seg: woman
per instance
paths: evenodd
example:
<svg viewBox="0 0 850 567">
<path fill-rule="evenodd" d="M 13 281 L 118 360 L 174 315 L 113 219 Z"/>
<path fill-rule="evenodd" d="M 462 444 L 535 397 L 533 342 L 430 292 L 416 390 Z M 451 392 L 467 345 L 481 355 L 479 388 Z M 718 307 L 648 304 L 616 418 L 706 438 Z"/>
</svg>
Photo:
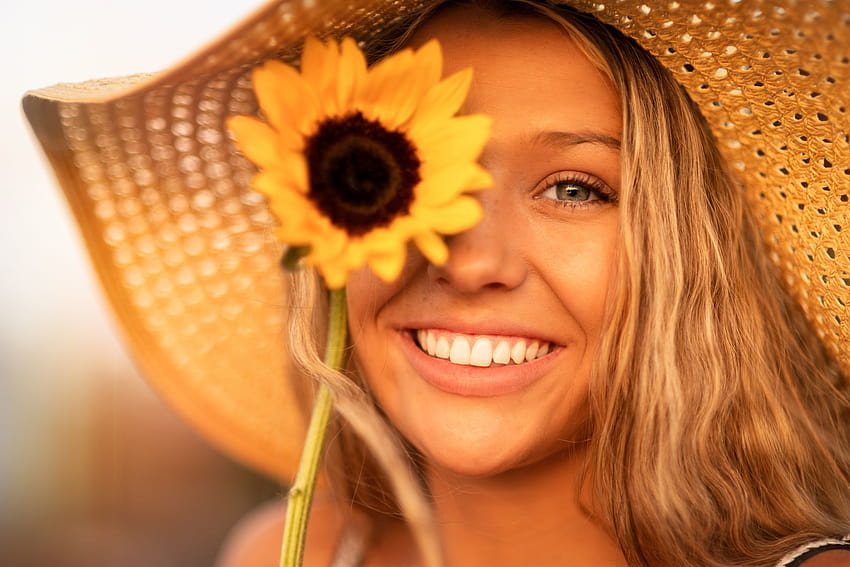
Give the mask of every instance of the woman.
<svg viewBox="0 0 850 567">
<path fill-rule="evenodd" d="M 810 407 L 795 399 L 812 375 L 829 385 L 829 363 L 815 344 L 802 345 L 790 337 L 806 334 L 792 309 L 767 265 L 742 198 L 702 119 L 654 59 L 586 18 L 523 5 L 480 4 L 443 7 L 418 26 L 407 41 L 415 48 L 436 37 L 443 47 L 447 73 L 469 66 L 476 74 L 465 111 L 492 116 L 495 132 L 480 161 L 494 174 L 494 187 L 480 195 L 486 217 L 478 226 L 451 239 L 449 262 L 440 268 L 417 256 L 409 260 L 400 279 L 388 286 L 366 270 L 359 272 L 348 285 L 354 367 L 387 419 L 411 446 L 433 504 L 447 565 L 771 564 L 812 535 L 826 508 L 838 512 L 823 535 L 847 532 L 847 463 L 845 431 L 830 428 L 843 403 L 826 390 Z M 409 546 L 390 545 L 402 537 L 391 528 L 378 540 L 398 554 L 377 558 L 389 565 L 415 564 Z M 847 552 L 832 551 L 836 566 L 848 561 Z M 776 346 L 797 343 L 797 353 Z"/>
<path fill-rule="evenodd" d="M 375 45 L 399 44 L 420 47 L 436 37 L 442 47 L 446 73 L 472 66 L 475 74 L 463 113 L 484 113 L 494 118 L 493 134 L 479 161 L 493 176 L 493 186 L 479 195 L 485 218 L 472 229 L 449 238 L 449 261 L 438 267 L 412 251 L 399 278 L 388 284 L 363 269 L 347 283 L 352 354 L 346 387 L 355 399 L 343 412 L 349 419 L 369 421 L 375 410 L 355 402 L 361 387 L 400 437 L 431 502 L 435 522 L 409 530 L 395 518 L 399 504 L 419 489 L 410 486 L 394 494 L 386 484 L 386 473 L 343 424 L 328 451 L 329 489 L 313 511 L 306 564 L 323 565 L 334 559 L 369 565 L 418 565 L 413 536 L 435 526 L 446 565 L 785 565 L 810 544 L 820 552 L 807 565 L 850 565 L 850 554 L 839 540 L 850 531 L 850 461 L 840 369 L 806 321 L 767 256 L 752 203 L 740 191 L 734 166 L 723 157 L 704 117 L 658 61 L 617 32 L 574 10 L 543 5 L 487 2 L 433 7 L 392 28 Z M 224 555 L 222 565 L 275 564 L 282 507 L 275 506 L 247 522 Z M 312 331 L 324 317 L 312 310 L 316 281 L 297 275 L 289 317 L 295 324 L 293 353 L 309 373 L 340 379 L 319 365 Z M 650 14 L 658 7 L 639 6 L 633 14 Z M 695 14 L 694 27 L 712 14 Z"/>
</svg>

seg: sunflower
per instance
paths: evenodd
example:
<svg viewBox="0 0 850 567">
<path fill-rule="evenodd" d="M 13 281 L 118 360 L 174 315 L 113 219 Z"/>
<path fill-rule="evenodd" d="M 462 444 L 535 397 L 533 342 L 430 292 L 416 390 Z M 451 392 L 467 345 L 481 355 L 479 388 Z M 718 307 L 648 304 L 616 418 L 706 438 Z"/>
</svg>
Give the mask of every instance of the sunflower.
<svg viewBox="0 0 850 567">
<path fill-rule="evenodd" d="M 397 278 L 404 264 L 407 244 L 411 239 L 430 262 L 443 264 L 449 252 L 441 236 L 455 234 L 473 227 L 483 216 L 478 200 L 463 193 L 486 188 L 493 184 L 490 175 L 476 162 L 489 136 L 491 120 L 482 115 L 456 116 L 469 90 L 473 71 L 466 69 L 442 80 L 442 56 L 439 44 L 432 40 L 417 50 L 403 49 L 367 69 L 365 57 L 352 38 L 324 43 L 311 37 L 304 44 L 300 72 L 280 61 L 267 61 L 252 72 L 253 87 L 264 120 L 250 116 L 232 116 L 227 123 L 241 152 L 259 167 L 251 187 L 268 197 L 270 209 L 280 222 L 275 235 L 321 273 L 330 289 L 343 287 L 350 272 L 367 265 L 386 282 Z"/>
</svg>

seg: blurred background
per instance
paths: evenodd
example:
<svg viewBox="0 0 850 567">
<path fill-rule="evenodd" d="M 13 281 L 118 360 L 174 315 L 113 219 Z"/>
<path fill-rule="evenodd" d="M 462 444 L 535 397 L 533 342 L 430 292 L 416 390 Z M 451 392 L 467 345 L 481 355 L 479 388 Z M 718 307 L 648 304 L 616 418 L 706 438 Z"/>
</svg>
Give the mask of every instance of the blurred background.
<svg viewBox="0 0 850 567">
<path fill-rule="evenodd" d="M 229 529 L 256 504 L 279 495 L 280 489 L 211 449 L 168 410 L 135 371 L 119 341 L 72 217 L 20 112 L 20 98 L 26 90 L 56 83 L 161 70 L 211 39 L 256 6 L 257 0 L 74 0 L 1 0 L 0 50 L 4 55 L 0 85 L 0 212 L 0 518 L 0 565 L 7 567 L 172 567 L 209 567 Z"/>
</svg>

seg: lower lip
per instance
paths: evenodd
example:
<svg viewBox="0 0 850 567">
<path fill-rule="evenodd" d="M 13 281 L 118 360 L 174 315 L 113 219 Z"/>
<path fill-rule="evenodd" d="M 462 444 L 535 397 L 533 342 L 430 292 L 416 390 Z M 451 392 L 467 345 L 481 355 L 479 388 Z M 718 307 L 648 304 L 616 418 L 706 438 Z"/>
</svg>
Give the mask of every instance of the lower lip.
<svg viewBox="0 0 850 567">
<path fill-rule="evenodd" d="M 413 368 L 426 383 L 444 392 L 456 395 L 472 397 L 491 397 L 510 394 L 524 389 L 544 376 L 551 368 L 563 349 L 557 347 L 544 356 L 531 362 L 515 365 L 480 367 L 454 364 L 447 360 L 430 356 L 419 348 L 409 332 L 402 332 L 403 347 Z"/>
</svg>

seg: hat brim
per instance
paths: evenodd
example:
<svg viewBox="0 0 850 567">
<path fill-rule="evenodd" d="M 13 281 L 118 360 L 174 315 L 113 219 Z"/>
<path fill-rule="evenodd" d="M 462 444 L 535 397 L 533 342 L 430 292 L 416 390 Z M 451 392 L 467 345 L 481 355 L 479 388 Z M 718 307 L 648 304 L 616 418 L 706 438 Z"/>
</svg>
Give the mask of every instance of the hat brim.
<svg viewBox="0 0 850 567">
<path fill-rule="evenodd" d="M 162 73 L 48 88 L 27 93 L 23 108 L 53 167 L 77 219 L 101 281 L 141 371 L 168 402 L 203 435 L 236 459 L 281 480 L 292 478 L 307 421 L 285 346 L 287 291 L 278 263 L 282 250 L 271 236 L 274 222 L 263 199 L 248 187 L 255 168 L 238 154 L 223 123 L 227 115 L 257 112 L 247 72 L 268 57 L 294 60 L 306 35 L 351 35 L 367 44 L 404 17 L 432 3 L 371 0 L 354 2 L 268 2 L 209 45 Z M 721 149 L 745 185 L 749 202 L 761 224 L 770 251 L 820 338 L 850 376 L 850 141 L 847 130 L 850 101 L 850 14 L 836 3 L 820 3 L 814 8 L 795 1 L 761 8 L 742 2 L 695 10 L 687 3 L 625 1 L 600 4 L 580 0 L 572 3 L 635 39 L 672 71 L 708 119 Z"/>
</svg>

